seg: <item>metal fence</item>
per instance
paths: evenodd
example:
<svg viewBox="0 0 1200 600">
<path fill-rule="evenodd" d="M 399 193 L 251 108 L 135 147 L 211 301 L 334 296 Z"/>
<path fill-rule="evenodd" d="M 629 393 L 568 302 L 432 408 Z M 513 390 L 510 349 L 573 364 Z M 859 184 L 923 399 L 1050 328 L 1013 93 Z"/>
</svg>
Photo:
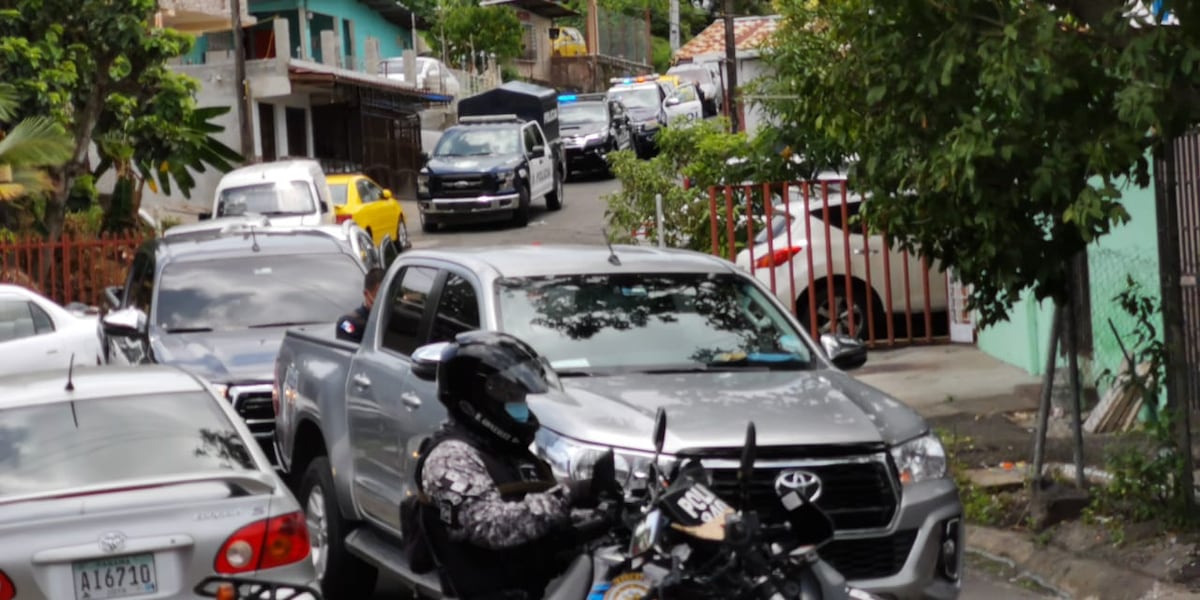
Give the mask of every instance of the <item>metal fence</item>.
<svg viewBox="0 0 1200 600">
<path fill-rule="evenodd" d="M 716 187 L 708 189 L 711 246 L 713 255 L 723 256 L 750 271 L 796 314 L 815 337 L 822 333 L 835 332 L 860 338 L 872 346 L 949 341 L 950 302 L 946 272 L 924 258 L 890 246 L 882 234 L 871 234 L 858 216 L 862 197 L 849 191 L 845 180 L 825 180 L 817 182 L 770 183 Z"/>
<path fill-rule="evenodd" d="M 107 234 L 94 238 L 65 237 L 55 243 L 39 238 L 25 238 L 0 243 L 0 282 L 21 285 L 50 298 L 63 305 L 78 301 L 93 306 L 105 306 L 104 287 L 123 284 L 129 263 L 144 239 L 139 232 L 124 234 Z"/>
<path fill-rule="evenodd" d="M 648 62 L 650 38 L 648 26 L 644 17 L 634 17 L 600 8 L 597 16 L 599 35 L 599 55 L 618 57 L 640 63 Z"/>
</svg>

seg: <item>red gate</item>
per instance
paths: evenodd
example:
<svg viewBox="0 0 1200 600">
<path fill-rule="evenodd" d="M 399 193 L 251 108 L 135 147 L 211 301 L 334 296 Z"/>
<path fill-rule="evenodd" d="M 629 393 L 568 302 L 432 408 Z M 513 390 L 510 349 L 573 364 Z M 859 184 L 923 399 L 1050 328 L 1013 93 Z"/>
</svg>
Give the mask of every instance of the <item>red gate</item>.
<svg viewBox="0 0 1200 600">
<path fill-rule="evenodd" d="M 845 179 L 823 179 L 819 181 L 733 185 L 709 188 L 711 253 L 724 256 L 752 273 L 798 316 L 814 337 L 831 331 L 858 337 L 873 346 L 949 340 L 949 293 L 945 271 L 904 250 L 890 247 L 884 235 L 870 232 L 858 216 L 863 197 L 848 190 Z"/>
</svg>

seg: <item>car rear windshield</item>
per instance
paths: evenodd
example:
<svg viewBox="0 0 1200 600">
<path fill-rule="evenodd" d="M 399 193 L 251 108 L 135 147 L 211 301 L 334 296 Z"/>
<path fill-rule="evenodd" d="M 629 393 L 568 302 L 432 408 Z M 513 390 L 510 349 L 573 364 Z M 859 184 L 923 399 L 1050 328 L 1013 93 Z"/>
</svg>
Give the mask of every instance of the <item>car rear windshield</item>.
<svg viewBox="0 0 1200 600">
<path fill-rule="evenodd" d="M 233 216 L 252 213 L 274 216 L 297 215 L 309 214 L 316 211 L 316 202 L 308 181 L 280 181 L 227 188 L 220 192 L 217 216 Z"/>
<path fill-rule="evenodd" d="M 206 261 L 173 262 L 164 267 L 152 316 L 167 332 L 221 330 L 317 323 L 332 323 L 362 303 L 363 271 L 350 255 L 339 253 L 324 254 L 252 256 Z"/>
<path fill-rule="evenodd" d="M 0 410 L 0 499 L 9 496 L 50 493 L 88 486 L 115 484 L 134 479 L 164 477 L 216 470 L 250 470 L 256 468 L 246 444 L 227 416 L 216 404 L 217 400 L 203 391 L 165 394 L 133 394 L 126 396 L 25 406 Z"/>
<path fill-rule="evenodd" d="M 332 196 L 332 201 L 335 206 L 344 206 L 347 202 L 348 188 L 348 184 L 329 184 L 329 188 Z"/>
<path fill-rule="evenodd" d="M 748 364 L 807 369 L 813 354 L 785 315 L 748 279 L 730 274 L 666 274 L 583 275 L 502 279 L 497 283 L 503 330 L 524 339 L 548 358 L 556 369 L 589 369 L 593 368 L 644 369 Z"/>
</svg>

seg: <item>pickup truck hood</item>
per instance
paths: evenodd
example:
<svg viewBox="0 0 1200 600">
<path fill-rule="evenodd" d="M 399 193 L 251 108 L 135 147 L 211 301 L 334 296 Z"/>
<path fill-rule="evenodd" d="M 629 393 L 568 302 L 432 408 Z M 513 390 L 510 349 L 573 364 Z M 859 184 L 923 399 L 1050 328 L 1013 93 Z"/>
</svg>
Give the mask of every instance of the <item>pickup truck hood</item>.
<svg viewBox="0 0 1200 600">
<path fill-rule="evenodd" d="M 155 336 L 153 350 L 157 363 L 179 366 L 215 384 L 260 383 L 272 381 L 274 362 L 287 327 L 227 331 L 167 334 Z"/>
<path fill-rule="evenodd" d="M 633 374 L 571 378 L 562 380 L 566 395 L 552 394 L 530 398 L 531 406 L 544 427 L 577 440 L 651 452 L 653 424 L 657 407 L 665 408 L 668 418 L 664 453 L 677 453 L 685 449 L 742 447 L 747 420 L 754 418 L 759 446 L 822 444 L 899 443 L 922 434 L 928 428 L 921 417 L 907 406 L 835 369 L 811 371 L 757 371 L 674 374 Z"/>
<path fill-rule="evenodd" d="M 475 174 L 509 170 L 519 165 L 521 156 L 511 155 L 509 156 L 457 156 L 432 157 L 426 165 L 426 172 L 434 175 L 467 174 Z"/>
</svg>

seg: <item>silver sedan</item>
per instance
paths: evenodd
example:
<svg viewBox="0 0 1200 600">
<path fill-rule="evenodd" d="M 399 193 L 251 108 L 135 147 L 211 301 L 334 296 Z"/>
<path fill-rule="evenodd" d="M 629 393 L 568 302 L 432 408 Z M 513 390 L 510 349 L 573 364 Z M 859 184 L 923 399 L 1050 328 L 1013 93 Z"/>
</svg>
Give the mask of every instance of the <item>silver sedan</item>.
<svg viewBox="0 0 1200 600">
<path fill-rule="evenodd" d="M 77 369 L 72 376 L 64 369 L 0 378 L 0 541 L 0 598 L 67 600 L 127 598 L 192 598 L 194 586 L 210 575 L 252 577 L 302 586 L 316 580 L 305 520 L 295 499 L 279 479 L 240 418 L 199 379 L 174 367 L 149 366 L 133 368 Z"/>
</svg>

